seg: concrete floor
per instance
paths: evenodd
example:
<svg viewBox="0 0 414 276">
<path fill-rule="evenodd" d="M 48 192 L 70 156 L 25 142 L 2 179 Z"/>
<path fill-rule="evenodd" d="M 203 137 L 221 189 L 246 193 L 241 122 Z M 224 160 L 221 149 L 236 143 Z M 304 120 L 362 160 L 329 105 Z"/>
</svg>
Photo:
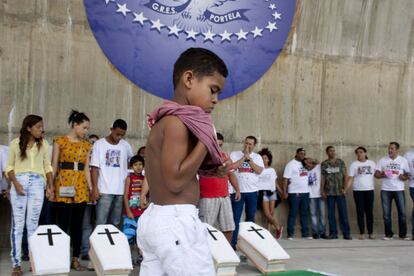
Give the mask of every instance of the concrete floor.
<svg viewBox="0 0 414 276">
<path fill-rule="evenodd" d="M 307 240 L 297 239 L 292 241 L 285 240 L 281 240 L 280 243 L 290 255 L 291 259 L 287 264 L 287 270 L 303 270 L 310 269 L 338 275 L 373 275 L 377 276 L 382 275 L 414 275 L 414 242 L 395 240 L 390 241 L 376 240 L 358 240 L 346 241 L 341 239 L 332 241 L 322 240 Z M 2 248 L 0 252 L 0 275 L 10 275 L 11 267 L 9 256 L 9 249 Z M 242 263 L 238 268 L 239 275 L 259 275 L 259 271 L 247 263 Z M 90 276 L 95 275 L 95 272 L 71 272 L 70 276 Z M 32 275 L 28 271 L 28 262 L 24 262 L 23 267 L 26 275 Z M 137 267 L 131 275 L 138 275 L 138 269 Z"/>
</svg>

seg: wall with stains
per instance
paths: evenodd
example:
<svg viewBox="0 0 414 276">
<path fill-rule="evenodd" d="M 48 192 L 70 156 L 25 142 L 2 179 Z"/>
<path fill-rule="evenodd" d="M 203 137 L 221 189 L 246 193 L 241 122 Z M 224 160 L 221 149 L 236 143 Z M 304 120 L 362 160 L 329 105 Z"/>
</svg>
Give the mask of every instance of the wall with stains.
<svg viewBox="0 0 414 276">
<path fill-rule="evenodd" d="M 213 113 L 217 128 L 226 138 L 226 150 L 240 149 L 242 139 L 247 135 L 256 135 L 260 142 L 256 149 L 269 146 L 274 154 L 274 165 L 279 175 L 283 173 L 283 167 L 299 146 L 305 147 L 308 155 L 321 160 L 325 158 L 324 149 L 328 144 L 336 146 L 338 155 L 348 164 L 354 159 L 353 151 L 356 146 L 363 145 L 368 148 L 370 158 L 376 161 L 385 153 L 388 141 L 395 140 L 401 143 L 404 151 L 414 145 L 413 127 L 414 47 L 414 0 L 299 0 L 293 28 L 282 54 L 261 80 L 238 96 L 222 101 Z M 145 114 L 162 102 L 129 82 L 109 63 L 98 46 L 89 28 L 82 0 L 3 0 L 0 5 L 0 144 L 4 144 L 17 135 L 21 121 L 27 113 L 36 113 L 45 117 L 48 137 L 65 133 L 67 129 L 65 122 L 71 107 L 85 112 L 91 117 L 93 134 L 105 135 L 114 119 L 120 117 L 126 119 L 129 125 L 128 139 L 136 150 L 143 143 L 148 132 L 145 122 Z M 379 195 L 377 191 L 375 206 L 375 232 L 383 233 Z M 349 209 L 353 230 L 356 234 L 355 208 L 350 196 Z M 286 206 L 282 205 L 277 215 L 284 225 L 286 221 Z M 411 200 L 407 197 L 407 211 L 411 210 Z"/>
</svg>

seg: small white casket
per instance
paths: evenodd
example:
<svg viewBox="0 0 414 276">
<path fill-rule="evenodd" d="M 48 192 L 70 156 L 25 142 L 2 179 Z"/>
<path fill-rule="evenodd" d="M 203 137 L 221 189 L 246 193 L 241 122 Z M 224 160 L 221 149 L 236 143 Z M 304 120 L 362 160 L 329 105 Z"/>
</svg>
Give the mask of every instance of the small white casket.
<svg viewBox="0 0 414 276">
<path fill-rule="evenodd" d="M 129 275 L 133 268 L 131 258 L 130 248 L 126 236 L 113 225 L 97 225 L 90 237 L 90 246 L 89 255 L 97 275 Z"/>
<path fill-rule="evenodd" d="M 290 257 L 268 230 L 252 222 L 242 222 L 239 224 L 238 247 L 255 266 L 263 273 L 282 271 L 286 270 L 285 267 L 286 262 Z"/>
<path fill-rule="evenodd" d="M 206 223 L 204 223 L 209 233 L 208 238 L 208 242 L 209 246 L 214 262 L 216 269 L 217 275 L 224 276 L 230 276 L 237 275 L 236 268 L 240 262 L 239 258 L 225 237 L 223 233 L 219 231 L 210 225 Z"/>
<path fill-rule="evenodd" d="M 28 239 L 30 251 L 30 261 L 33 275 L 68 275 L 70 271 L 70 237 L 56 225 L 43 225 L 38 227 L 34 233 Z"/>
</svg>

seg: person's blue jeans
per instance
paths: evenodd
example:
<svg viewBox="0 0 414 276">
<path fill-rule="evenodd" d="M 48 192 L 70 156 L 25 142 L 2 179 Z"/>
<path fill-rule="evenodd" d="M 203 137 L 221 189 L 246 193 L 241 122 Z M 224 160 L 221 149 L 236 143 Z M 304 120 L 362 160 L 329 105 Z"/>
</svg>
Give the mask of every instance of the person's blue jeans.
<svg viewBox="0 0 414 276">
<path fill-rule="evenodd" d="M 393 198 L 396 204 L 398 213 L 399 235 L 400 238 L 405 238 L 407 234 L 406 212 L 405 209 L 405 195 L 404 191 L 387 191 L 381 190 L 381 198 L 383 211 L 383 215 L 385 232 L 386 237 L 393 237 L 392 224 L 391 213 L 392 203 Z"/>
<path fill-rule="evenodd" d="M 414 207 L 413 207 L 411 216 L 412 230 L 412 234 L 414 237 Z M 414 205 L 414 188 L 410 187 L 410 195 L 413 202 Z"/>
<path fill-rule="evenodd" d="M 22 185 L 25 195 L 18 195 L 13 184 L 10 191 L 10 198 L 12 210 L 12 221 L 10 241 L 11 241 L 11 256 L 13 267 L 21 265 L 21 252 L 23 232 L 26 222 L 27 236 L 28 238 L 34 233 L 38 226 L 38 223 L 44 198 L 44 184 L 45 182 L 43 176 L 35 173 L 18 173 L 16 176 L 17 181 Z"/>
<path fill-rule="evenodd" d="M 257 192 L 250 192 L 248 193 L 241 193 L 241 198 L 239 201 L 235 201 L 235 194 L 231 194 L 231 199 L 233 212 L 233 216 L 235 224 L 235 230 L 234 230 L 231 243 L 234 249 L 236 246 L 238 237 L 239 225 L 244 205 L 246 205 L 245 210 L 246 217 L 245 219 L 246 221 L 255 222 L 255 215 L 257 207 Z"/>
<path fill-rule="evenodd" d="M 88 255 L 89 247 L 90 247 L 89 242 L 89 238 L 93 230 L 95 222 L 94 220 L 95 216 L 94 214 L 95 210 L 95 205 L 89 204 L 87 204 L 84 214 L 82 225 L 82 233 L 81 252 L 81 256 L 83 256 Z"/>
<path fill-rule="evenodd" d="M 119 228 L 120 224 L 123 205 L 123 195 L 100 194 L 101 196 L 97 203 L 96 208 L 96 225 L 107 224 L 111 224 Z"/>
<path fill-rule="evenodd" d="M 348 219 L 347 210 L 346 197 L 342 195 L 340 196 L 327 196 L 328 215 L 330 236 L 337 236 L 337 228 L 336 221 L 335 204 L 337 207 L 339 216 L 340 228 L 344 237 L 349 237 L 350 235 L 350 228 Z"/>
<path fill-rule="evenodd" d="M 296 217 L 299 210 L 300 215 L 300 219 L 301 227 L 302 237 L 309 237 L 308 224 L 309 202 L 309 193 L 289 193 L 288 196 L 289 208 L 287 233 L 288 237 L 294 237 L 294 232 Z"/>
<path fill-rule="evenodd" d="M 322 198 L 310 198 L 310 206 L 311 222 L 312 226 L 311 227 L 313 236 L 314 235 L 325 235 L 326 233 L 326 218 L 325 220 L 326 212 L 326 201 Z"/>
</svg>

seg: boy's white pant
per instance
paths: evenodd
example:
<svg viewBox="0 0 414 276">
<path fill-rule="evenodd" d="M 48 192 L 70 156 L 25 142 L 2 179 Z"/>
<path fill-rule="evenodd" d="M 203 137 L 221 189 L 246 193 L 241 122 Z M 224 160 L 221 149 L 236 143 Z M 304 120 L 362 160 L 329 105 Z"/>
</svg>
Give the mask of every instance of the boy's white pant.
<svg viewBox="0 0 414 276">
<path fill-rule="evenodd" d="M 139 247 L 143 253 L 143 261 L 140 268 L 140 276 L 172 275 L 181 276 L 192 275 L 215 275 L 215 269 L 210 251 L 208 245 L 207 237 L 208 233 L 206 228 L 198 218 L 198 209 L 193 205 L 188 204 L 176 205 L 167 205 L 163 206 L 151 204 L 140 218 L 138 222 L 137 237 L 137 242 Z"/>
</svg>

